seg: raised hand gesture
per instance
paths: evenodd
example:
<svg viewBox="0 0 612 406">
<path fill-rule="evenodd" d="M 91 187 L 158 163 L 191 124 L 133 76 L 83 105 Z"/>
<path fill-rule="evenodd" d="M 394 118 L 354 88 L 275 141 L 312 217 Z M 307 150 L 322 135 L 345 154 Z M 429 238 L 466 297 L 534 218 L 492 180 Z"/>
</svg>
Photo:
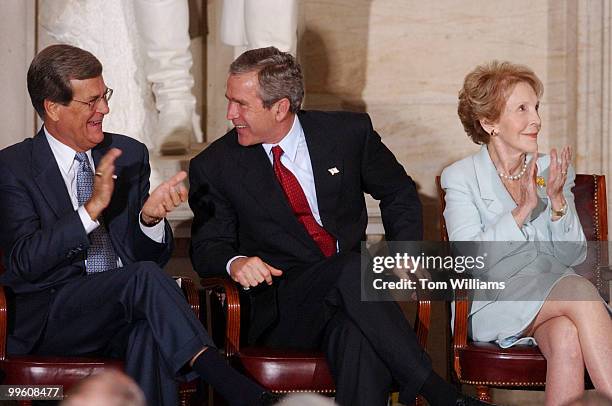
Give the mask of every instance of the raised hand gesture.
<svg viewBox="0 0 612 406">
<path fill-rule="evenodd" d="M 92 220 L 96 220 L 102 213 L 105 208 L 109 205 L 114 189 L 114 184 L 116 177 L 114 173 L 115 168 L 114 163 L 117 158 L 121 155 L 122 151 L 116 148 L 112 148 L 103 156 L 97 165 L 94 180 L 92 196 L 84 205 L 85 209 L 88 213 Z"/>
<path fill-rule="evenodd" d="M 155 224 L 165 217 L 183 202 L 187 200 L 188 191 L 182 183 L 188 175 L 185 171 L 180 171 L 170 179 L 162 183 L 152 192 L 142 208 L 142 219 L 145 225 Z"/>
<path fill-rule="evenodd" d="M 562 149 L 560 154 L 557 154 L 556 149 L 552 148 L 550 155 L 549 173 L 546 187 L 546 191 L 554 210 L 560 210 L 565 204 L 565 200 L 563 196 L 563 188 L 567 178 L 567 173 L 572 156 L 570 147 L 567 146 Z"/>
</svg>

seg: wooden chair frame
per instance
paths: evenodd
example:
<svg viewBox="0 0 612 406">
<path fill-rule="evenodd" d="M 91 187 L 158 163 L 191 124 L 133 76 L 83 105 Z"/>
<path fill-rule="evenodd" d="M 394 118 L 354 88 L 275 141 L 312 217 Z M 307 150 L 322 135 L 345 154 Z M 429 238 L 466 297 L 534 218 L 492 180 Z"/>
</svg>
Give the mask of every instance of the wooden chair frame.
<svg viewBox="0 0 612 406">
<path fill-rule="evenodd" d="M 209 277 L 201 279 L 201 284 L 205 292 L 205 296 L 207 312 L 207 330 L 212 333 L 213 328 L 212 321 L 212 315 L 210 311 L 212 305 L 211 301 L 214 296 L 222 302 L 226 318 L 224 351 L 227 358 L 231 359 L 239 357 L 241 350 L 240 340 L 241 332 L 240 319 L 241 321 L 241 310 L 239 293 L 235 283 L 228 278 L 222 277 Z M 426 348 L 430 325 L 431 305 L 431 301 L 419 301 L 417 305 L 417 312 L 414 327 L 418 341 L 425 350 Z M 331 396 L 336 391 L 332 390 L 319 391 L 319 393 Z M 416 405 L 424 405 L 423 399 L 419 396 L 416 401 Z"/>
</svg>

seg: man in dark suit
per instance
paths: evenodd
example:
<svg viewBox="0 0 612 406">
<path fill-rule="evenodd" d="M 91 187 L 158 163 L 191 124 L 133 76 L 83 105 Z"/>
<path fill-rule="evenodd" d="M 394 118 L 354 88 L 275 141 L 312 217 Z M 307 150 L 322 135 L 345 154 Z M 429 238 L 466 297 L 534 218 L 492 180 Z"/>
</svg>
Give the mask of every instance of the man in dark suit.
<svg viewBox="0 0 612 406">
<path fill-rule="evenodd" d="M 33 60 L 28 73 L 28 88 L 34 107 L 45 123 L 36 136 L 2 150 L 0 156 L 0 243 L 4 256 L 4 271 L 0 280 L 15 295 L 8 342 L 8 354 L 74 355 L 110 355 L 124 358 L 126 370 L 141 386 L 150 405 L 177 405 L 176 378 L 199 375 L 214 386 L 232 405 L 252 405 L 267 401 L 263 389 L 230 368 L 219 355 L 210 338 L 189 307 L 177 285 L 161 268 L 169 259 L 172 248 L 172 233 L 165 216 L 188 197 L 182 182 L 187 173 L 181 172 L 159 186 L 149 195 L 149 166 L 147 149 L 143 144 L 123 135 L 103 133 L 102 124 L 112 92 L 104 83 L 101 63 L 89 52 L 67 45 L 54 45 L 43 50 Z"/>
<path fill-rule="evenodd" d="M 271 47 L 245 52 L 232 63 L 227 83 L 227 117 L 236 127 L 192 160 L 190 167 L 190 204 L 194 213 L 191 254 L 194 267 L 201 276 L 227 274 L 250 293 L 252 305 L 251 342 L 279 347 L 324 348 L 337 385 L 337 402 L 341 405 L 385 405 L 393 380 L 400 384 L 400 401 L 411 403 L 420 392 L 433 404 L 450 404 L 470 402 L 432 371 L 430 361 L 396 303 L 361 301 L 360 243 L 365 237 L 367 218 L 364 191 L 379 200 L 387 239 L 410 241 L 422 239 L 421 207 L 414 183 L 380 139 L 366 114 L 332 112 L 300 111 L 304 91 L 301 70 L 293 56 Z"/>
</svg>

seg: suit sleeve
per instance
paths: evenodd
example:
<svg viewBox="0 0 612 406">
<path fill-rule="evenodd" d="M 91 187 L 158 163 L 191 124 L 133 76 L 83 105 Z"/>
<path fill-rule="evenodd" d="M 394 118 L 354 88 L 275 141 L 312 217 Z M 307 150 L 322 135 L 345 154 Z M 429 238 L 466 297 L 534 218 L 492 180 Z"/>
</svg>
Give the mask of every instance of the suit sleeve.
<svg viewBox="0 0 612 406">
<path fill-rule="evenodd" d="M 192 160 L 190 164 L 189 176 L 190 182 L 189 203 L 194 215 L 192 226 L 190 254 L 194 268 L 200 276 L 227 275 L 226 268 L 227 262 L 232 258 L 240 254 L 237 249 L 237 227 L 238 221 L 236 212 L 229 201 L 225 198 L 220 190 L 213 183 L 212 179 L 218 179 L 218 173 L 211 174 L 200 160 L 204 157 L 201 156 Z"/>
<path fill-rule="evenodd" d="M 49 273 L 63 265 L 71 264 L 74 256 L 89 248 L 89 241 L 77 211 L 71 211 L 60 218 L 49 227 L 42 228 L 40 219 L 35 205 L 27 190 L 10 168 L 0 162 L 0 208 L 0 246 L 9 252 L 4 252 L 6 270 L 11 278 L 24 280 L 33 283 L 45 278 Z"/>
<path fill-rule="evenodd" d="M 408 176 L 391 151 L 382 143 L 381 138 L 374 130 L 368 115 L 364 129 L 366 136 L 363 150 L 362 169 L 362 182 L 364 191 L 379 201 L 380 208 L 387 241 L 420 241 L 423 237 L 422 208 L 418 195 L 415 182 Z"/>
<path fill-rule="evenodd" d="M 549 198 L 546 208 L 534 222 L 537 228 L 545 228 L 547 232 L 547 240 L 551 241 L 551 254 L 562 263 L 568 266 L 574 266 L 582 263 L 585 259 L 587 254 L 586 239 L 576 209 L 572 189 L 575 185 L 575 170 L 571 164 L 568 169 L 566 182 L 563 189 L 563 193 L 567 206 L 567 211 L 565 215 L 556 221 L 552 221 L 552 206 Z"/>
</svg>

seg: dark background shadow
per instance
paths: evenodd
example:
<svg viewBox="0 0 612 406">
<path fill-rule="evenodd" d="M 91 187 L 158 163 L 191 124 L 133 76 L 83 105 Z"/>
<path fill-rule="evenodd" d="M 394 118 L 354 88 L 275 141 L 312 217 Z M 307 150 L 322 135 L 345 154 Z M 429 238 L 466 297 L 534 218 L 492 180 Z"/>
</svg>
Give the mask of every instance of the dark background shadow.
<svg viewBox="0 0 612 406">
<path fill-rule="evenodd" d="M 324 42 L 325 33 L 317 31 L 318 27 L 306 24 L 300 36 L 298 46 L 298 59 L 302 66 L 305 79 L 306 96 L 304 105 L 305 109 L 337 110 L 365 112 L 367 107 L 362 97 L 362 93 L 365 86 L 367 74 L 367 59 L 370 12 L 372 0 L 356 0 L 349 2 L 328 2 L 325 6 L 325 14 L 343 19 L 347 29 L 346 35 L 333 35 L 339 41 L 334 45 L 342 50 L 334 55 L 330 54 L 335 51 Z M 303 11 L 307 16 L 306 21 L 312 18 L 309 14 L 317 11 L 303 2 Z M 339 81 L 332 82 L 332 78 L 339 78 Z"/>
</svg>

